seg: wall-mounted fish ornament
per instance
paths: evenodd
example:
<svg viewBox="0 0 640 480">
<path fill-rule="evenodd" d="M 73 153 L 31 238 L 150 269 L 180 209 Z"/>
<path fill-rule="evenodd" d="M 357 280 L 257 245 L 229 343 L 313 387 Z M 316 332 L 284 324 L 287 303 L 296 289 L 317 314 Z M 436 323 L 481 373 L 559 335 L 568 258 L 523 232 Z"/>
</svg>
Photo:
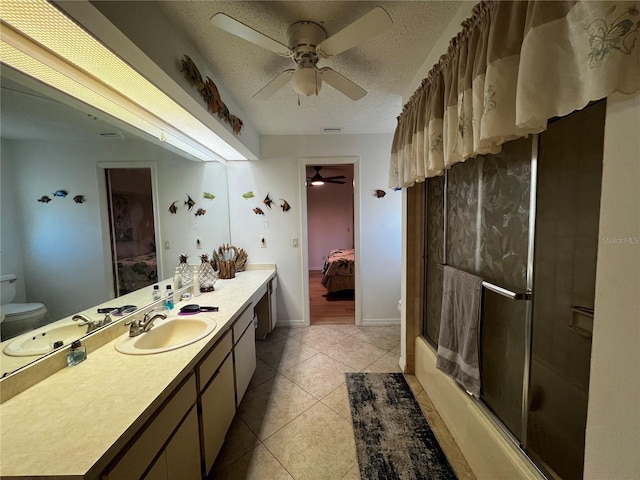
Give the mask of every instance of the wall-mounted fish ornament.
<svg viewBox="0 0 640 480">
<path fill-rule="evenodd" d="M 73 197 L 74 202 L 80 204 L 84 203 L 86 200 L 84 195 L 77 195 Z"/>
<path fill-rule="evenodd" d="M 37 202 L 45 203 L 45 204 L 50 202 L 51 200 L 51 198 L 45 195 L 44 195 L 36 201 L 39 201 Z"/>
<path fill-rule="evenodd" d="M 179 201 L 174 201 L 170 206 L 168 210 L 169 210 L 170 213 L 175 214 L 177 213 L 177 208 L 176 203 Z"/>
<path fill-rule="evenodd" d="M 248 199 L 256 197 L 252 191 L 249 191 L 245 193 L 241 196 L 245 199 Z"/>
<path fill-rule="evenodd" d="M 290 211 L 291 207 L 286 200 L 282 199 L 280 199 L 284 202 L 280 205 L 284 213 L 285 212 Z"/>
<path fill-rule="evenodd" d="M 212 200 L 216 198 L 214 194 L 206 192 L 204 192 L 202 196 L 203 196 L 203 198 Z"/>
<path fill-rule="evenodd" d="M 256 214 L 260 215 L 264 215 L 264 214 L 263 210 L 257 207 L 253 209 L 253 212 Z"/>
<path fill-rule="evenodd" d="M 386 192 L 384 190 L 378 189 L 375 192 L 375 196 L 378 198 L 383 198 L 386 194 Z"/>
<path fill-rule="evenodd" d="M 273 208 L 270 206 L 274 203 L 273 202 L 270 198 L 268 193 L 263 202 L 269 209 Z"/>
<path fill-rule="evenodd" d="M 206 212 L 206 210 L 202 208 L 200 208 L 196 211 L 195 216 L 201 216 L 205 214 Z"/>
<path fill-rule="evenodd" d="M 63 198 L 67 196 L 68 194 L 68 192 L 64 190 L 58 190 L 52 194 L 55 197 L 59 197 Z"/>
<path fill-rule="evenodd" d="M 188 210 L 190 211 L 196 203 L 188 194 L 188 200 L 183 203 L 188 206 Z"/>
</svg>

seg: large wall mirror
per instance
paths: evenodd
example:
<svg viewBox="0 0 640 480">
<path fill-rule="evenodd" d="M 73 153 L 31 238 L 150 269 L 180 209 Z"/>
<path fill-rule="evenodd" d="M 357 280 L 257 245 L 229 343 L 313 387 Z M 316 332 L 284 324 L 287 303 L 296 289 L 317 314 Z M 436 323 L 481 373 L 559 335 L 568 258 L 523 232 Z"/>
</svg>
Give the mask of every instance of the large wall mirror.
<svg viewBox="0 0 640 480">
<path fill-rule="evenodd" d="M 12 284 L 3 281 L 0 371 L 3 377 L 23 368 L 54 349 L 55 345 L 41 345 L 41 353 L 25 355 L 26 350 L 6 355 L 7 345 L 19 338 L 39 337 L 41 344 L 47 343 L 45 331 L 60 324 L 80 337 L 88 332 L 70 317 L 81 312 L 94 319 L 100 318 L 97 308 L 105 305 L 115 307 L 131 304 L 139 308 L 152 303 L 149 284 L 172 277 L 181 254 L 188 254 L 190 264 L 200 264 L 200 254 L 211 252 L 230 240 L 226 165 L 216 162 L 200 162 L 95 109 L 2 65 L 1 91 L 1 153 L 0 272 L 6 281 L 8 274 L 15 278 Z M 41 303 L 47 312 L 34 323 L 32 318 L 22 320 L 31 330 L 10 326 L 8 314 L 16 303 Z M 8 299 L 9 289 L 16 289 L 14 298 Z M 149 187 L 142 193 L 137 190 L 142 183 Z"/>
</svg>

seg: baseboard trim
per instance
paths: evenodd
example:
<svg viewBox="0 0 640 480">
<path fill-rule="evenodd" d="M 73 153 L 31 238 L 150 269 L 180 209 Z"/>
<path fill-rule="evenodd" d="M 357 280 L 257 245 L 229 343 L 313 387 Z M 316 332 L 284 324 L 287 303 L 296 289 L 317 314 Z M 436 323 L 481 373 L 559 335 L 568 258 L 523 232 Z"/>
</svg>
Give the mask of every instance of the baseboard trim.
<svg viewBox="0 0 640 480">
<path fill-rule="evenodd" d="M 301 319 L 295 320 L 280 320 L 279 318 L 276 328 L 277 328 L 281 326 L 292 327 L 301 327 L 306 326 L 305 322 Z"/>
<path fill-rule="evenodd" d="M 400 325 L 401 321 L 400 318 L 392 318 L 390 319 L 362 319 L 361 326 L 391 326 Z"/>
</svg>

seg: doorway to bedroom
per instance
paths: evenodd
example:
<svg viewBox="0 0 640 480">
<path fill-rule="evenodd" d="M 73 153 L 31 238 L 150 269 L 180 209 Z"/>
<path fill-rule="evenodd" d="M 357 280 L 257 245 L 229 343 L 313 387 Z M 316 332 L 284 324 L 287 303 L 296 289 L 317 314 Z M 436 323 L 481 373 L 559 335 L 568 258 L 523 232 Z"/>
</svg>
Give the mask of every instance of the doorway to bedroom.
<svg viewBox="0 0 640 480">
<path fill-rule="evenodd" d="M 308 267 L 309 291 L 309 316 L 311 325 L 330 324 L 355 324 L 355 277 L 354 222 L 354 164 L 308 164 L 306 168 Z"/>
<path fill-rule="evenodd" d="M 152 173 L 150 168 L 104 168 L 111 251 L 111 258 L 115 296 L 118 297 L 158 282 L 155 221 L 152 185 Z"/>
</svg>

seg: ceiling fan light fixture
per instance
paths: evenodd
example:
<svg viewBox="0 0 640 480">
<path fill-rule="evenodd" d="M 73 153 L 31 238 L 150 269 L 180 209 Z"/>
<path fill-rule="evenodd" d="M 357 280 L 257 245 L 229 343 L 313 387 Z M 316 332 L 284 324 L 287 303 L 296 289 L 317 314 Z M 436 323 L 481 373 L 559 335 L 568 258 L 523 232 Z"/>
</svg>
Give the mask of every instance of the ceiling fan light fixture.
<svg viewBox="0 0 640 480">
<path fill-rule="evenodd" d="M 292 83 L 295 93 L 306 96 L 317 95 L 321 88 L 322 84 L 322 78 L 316 68 L 312 67 L 307 67 L 305 68 L 300 68 L 295 71 L 292 78 Z"/>
<path fill-rule="evenodd" d="M 314 186 L 319 186 L 324 185 L 325 182 L 321 180 L 313 180 L 312 182 L 311 180 L 311 185 Z"/>
</svg>

